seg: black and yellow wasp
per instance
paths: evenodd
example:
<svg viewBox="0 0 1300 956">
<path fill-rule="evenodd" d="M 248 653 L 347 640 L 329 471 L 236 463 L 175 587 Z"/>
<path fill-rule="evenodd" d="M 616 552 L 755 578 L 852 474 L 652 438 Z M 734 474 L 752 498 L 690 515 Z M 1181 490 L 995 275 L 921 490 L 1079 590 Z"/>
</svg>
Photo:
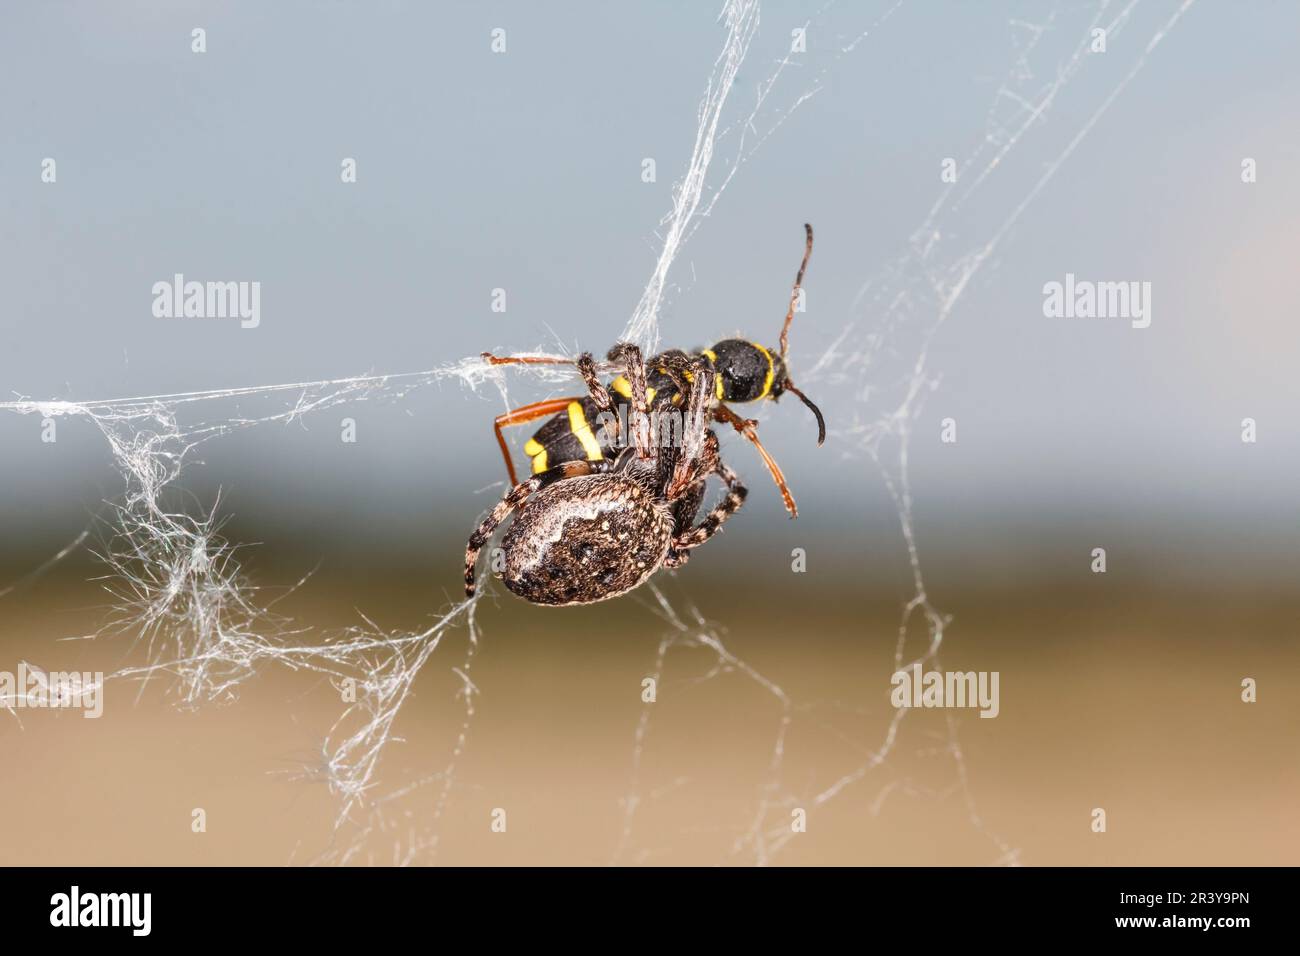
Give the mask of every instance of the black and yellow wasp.
<svg viewBox="0 0 1300 956">
<path fill-rule="evenodd" d="M 709 410 L 714 420 L 731 425 L 756 447 L 778 488 L 791 517 L 797 516 L 797 508 L 780 468 L 758 440 L 755 421 L 738 416 L 726 403 L 747 403 L 766 399 L 777 400 L 787 392 L 794 394 L 816 415 L 819 445 L 825 441 L 825 423 L 820 409 L 793 385 L 786 362 L 789 332 L 813 244 L 813 227 L 805 225 L 806 243 L 779 340 L 779 350 L 735 337 L 690 354 L 675 349 L 660 353 L 645 361 L 646 396 L 652 409 L 682 404 L 693 369 L 702 361 L 715 373 L 715 395 Z M 535 475 L 570 461 L 599 461 L 616 455 L 618 435 L 596 425 L 601 408 L 591 395 L 552 399 L 520 407 L 495 418 L 494 427 L 512 485 L 519 483 L 502 429 L 552 416 L 524 445 Z M 607 393 L 624 407 L 620 410 L 625 416 L 633 391 L 627 375 L 619 375 L 605 387 L 599 382 L 594 361 L 588 352 L 577 360 L 555 356 L 524 355 L 499 357 L 485 352 L 482 357 L 491 364 L 576 364 L 593 394 Z M 625 347 L 617 346 L 610 353 L 611 362 L 621 355 Z"/>
</svg>

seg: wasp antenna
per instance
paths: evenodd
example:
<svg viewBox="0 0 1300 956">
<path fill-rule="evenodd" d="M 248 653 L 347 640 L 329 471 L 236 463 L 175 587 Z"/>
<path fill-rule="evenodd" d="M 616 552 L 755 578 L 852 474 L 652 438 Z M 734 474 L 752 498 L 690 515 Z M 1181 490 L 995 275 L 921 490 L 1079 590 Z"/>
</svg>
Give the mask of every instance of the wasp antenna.
<svg viewBox="0 0 1300 956">
<path fill-rule="evenodd" d="M 780 355 L 784 360 L 788 351 L 788 339 L 790 327 L 813 245 L 813 229 L 811 224 L 805 223 L 806 239 L 805 251 L 795 281 L 792 291 L 788 310 L 780 336 Z"/>
<path fill-rule="evenodd" d="M 787 380 L 784 384 L 783 389 L 796 395 L 813 413 L 817 421 L 818 427 L 818 446 L 823 445 L 826 434 L 826 430 L 824 418 L 819 408 L 803 393 Z"/>
</svg>

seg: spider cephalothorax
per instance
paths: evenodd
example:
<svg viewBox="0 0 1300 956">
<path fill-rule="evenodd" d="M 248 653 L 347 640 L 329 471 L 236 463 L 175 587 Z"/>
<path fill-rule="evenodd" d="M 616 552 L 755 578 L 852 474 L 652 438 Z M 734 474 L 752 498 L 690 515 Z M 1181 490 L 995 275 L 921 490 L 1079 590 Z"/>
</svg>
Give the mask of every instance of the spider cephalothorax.
<svg viewBox="0 0 1300 956">
<path fill-rule="evenodd" d="M 567 461 L 515 485 L 468 539 L 464 588 L 468 597 L 476 592 L 476 566 L 479 553 L 500 524 L 515 514 L 501 542 L 503 556 L 502 577 L 507 589 L 533 603 L 554 606 L 591 603 L 611 598 L 636 588 L 662 567 L 679 567 L 687 561 L 690 551 L 707 541 L 742 504 L 747 493 L 735 474 L 721 462 L 716 435 L 706 427 L 708 399 L 714 387 L 714 372 L 702 363 L 693 370 L 681 446 L 656 447 L 641 430 L 634 430 L 634 445 L 622 448 L 614 458 Z M 635 346 L 624 347 L 638 411 L 649 414 L 643 366 Z M 698 526 L 694 525 L 709 476 L 718 475 L 727 486 L 727 495 Z"/>
<path fill-rule="evenodd" d="M 752 341 L 732 337 L 690 354 L 680 350 L 669 350 L 649 358 L 645 370 L 647 406 L 654 410 L 684 403 L 694 367 L 703 365 L 716 374 L 707 399 L 712 420 L 731 425 L 755 445 L 779 488 L 791 517 L 798 515 L 796 505 L 778 465 L 759 442 L 755 422 L 737 415 L 727 404 L 779 399 L 786 391 L 794 394 L 815 414 L 819 445 L 825 440 L 825 422 L 819 409 L 792 383 L 786 362 L 789 332 L 812 247 L 812 226 L 806 225 L 805 252 L 795 279 L 778 349 L 771 349 Z M 627 430 L 601 428 L 597 419 L 613 410 L 625 420 L 633 403 L 632 385 L 627 374 L 618 375 L 606 386 L 601 382 L 595 361 L 589 352 L 575 360 L 556 356 L 495 356 L 486 352 L 483 357 L 493 364 L 575 364 L 586 382 L 589 395 L 547 400 L 515 409 L 496 418 L 495 430 L 512 485 L 518 482 L 502 428 L 549 418 L 525 445 L 535 476 L 566 462 L 583 460 L 595 463 L 613 458 L 628 440 Z M 607 356 L 616 366 L 626 348 L 618 345 Z"/>
</svg>

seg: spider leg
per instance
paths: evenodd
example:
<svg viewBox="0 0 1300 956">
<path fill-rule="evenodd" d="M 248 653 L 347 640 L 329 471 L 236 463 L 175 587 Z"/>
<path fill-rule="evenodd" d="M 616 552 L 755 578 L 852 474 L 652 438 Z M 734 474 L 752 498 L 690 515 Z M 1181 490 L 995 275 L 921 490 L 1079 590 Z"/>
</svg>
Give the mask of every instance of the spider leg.
<svg viewBox="0 0 1300 956">
<path fill-rule="evenodd" d="M 701 524 L 676 536 L 664 561 L 664 568 L 675 568 L 684 565 L 689 558 L 690 551 L 703 544 L 719 531 L 727 519 L 741 508 L 747 496 L 747 490 L 733 471 L 719 460 L 715 459 L 713 473 L 718 475 L 727 485 L 727 495 L 710 511 Z"/>
<path fill-rule="evenodd" d="M 600 381 L 596 363 L 591 353 L 585 352 L 577 359 L 576 366 L 584 381 L 593 400 L 601 412 L 610 412 L 613 408 L 613 399 L 605 385 Z"/>
<path fill-rule="evenodd" d="M 631 420 L 630 429 L 638 458 L 645 460 L 656 457 L 651 434 L 650 410 L 647 394 L 647 373 L 641 350 L 635 345 L 628 343 L 617 343 L 608 354 L 608 361 L 624 364 L 631 391 Z"/>
<path fill-rule="evenodd" d="M 695 366 L 691 380 L 691 388 L 687 400 L 681 436 L 682 451 L 673 464 L 671 478 L 664 492 L 670 500 L 678 499 L 688 487 L 715 471 L 719 461 L 716 437 L 708 428 L 716 374 L 700 360 Z"/>
<path fill-rule="evenodd" d="M 472 598 L 476 591 L 475 570 L 479 554 L 499 526 L 535 492 L 560 479 L 590 474 L 595 470 L 592 463 L 585 461 L 574 461 L 559 465 L 514 486 L 482 521 L 468 539 L 465 560 L 465 593 L 467 598 Z"/>
<path fill-rule="evenodd" d="M 698 367 L 702 364 L 698 358 L 678 349 L 670 349 L 650 359 L 648 363 L 659 371 L 668 375 L 673 382 L 677 391 L 683 395 L 688 395 L 690 388 L 690 378 Z"/>
<path fill-rule="evenodd" d="M 797 507 L 780 467 L 762 445 L 757 435 L 755 421 L 741 418 L 726 405 L 720 404 L 714 409 L 714 415 L 717 421 L 731 424 L 734 428 L 755 446 L 763 460 L 782 496 L 786 508 L 792 519 L 797 517 Z"/>
</svg>

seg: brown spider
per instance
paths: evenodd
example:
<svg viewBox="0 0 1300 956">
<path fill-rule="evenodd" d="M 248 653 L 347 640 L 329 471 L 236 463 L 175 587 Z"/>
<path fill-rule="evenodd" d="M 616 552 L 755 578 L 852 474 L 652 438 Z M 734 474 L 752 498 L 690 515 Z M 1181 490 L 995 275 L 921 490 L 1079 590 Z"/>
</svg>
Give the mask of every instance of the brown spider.
<svg viewBox="0 0 1300 956">
<path fill-rule="evenodd" d="M 641 585 L 662 567 L 675 568 L 685 564 L 692 550 L 709 540 L 742 505 L 748 493 L 735 474 L 720 460 L 717 436 L 708 428 L 716 374 L 705 361 L 693 362 L 680 445 L 652 443 L 647 429 L 631 428 L 633 444 L 622 448 L 614 457 L 562 462 L 514 486 L 471 535 L 466 550 L 465 591 L 471 598 L 476 590 L 475 570 L 479 554 L 494 532 L 513 513 L 514 517 L 501 542 L 504 555 L 503 581 L 508 590 L 533 603 L 552 606 L 593 603 L 623 594 Z M 646 370 L 639 348 L 624 344 L 612 352 L 625 361 L 633 411 L 645 421 L 650 417 Z M 698 525 L 694 525 L 710 475 L 716 475 L 728 486 L 725 497 Z M 598 403 L 608 410 L 613 401 L 593 374 L 587 378 Z"/>
</svg>

